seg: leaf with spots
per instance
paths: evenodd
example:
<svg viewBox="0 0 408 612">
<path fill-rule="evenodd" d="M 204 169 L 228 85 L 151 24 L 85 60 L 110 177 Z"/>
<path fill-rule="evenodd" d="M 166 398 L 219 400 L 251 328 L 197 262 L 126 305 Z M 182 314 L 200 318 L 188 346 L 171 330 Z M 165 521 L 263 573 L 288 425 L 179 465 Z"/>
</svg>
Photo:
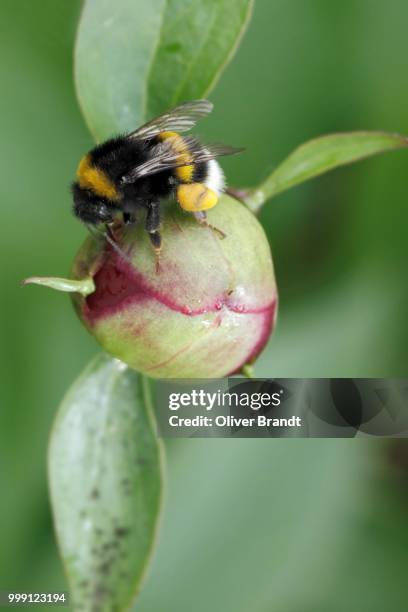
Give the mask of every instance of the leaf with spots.
<svg viewBox="0 0 408 612">
<path fill-rule="evenodd" d="M 150 399 L 145 380 L 118 361 L 106 356 L 100 356 L 92 362 L 71 388 L 62 403 L 52 433 L 49 452 L 49 471 L 51 498 L 58 541 L 68 579 L 74 610 L 120 610 L 129 608 L 137 593 L 153 548 L 161 505 L 162 479 L 161 450 L 152 419 Z"/>
<path fill-rule="evenodd" d="M 253 0 L 137 0 L 85 0 L 77 37 L 75 53 L 75 74 L 77 93 L 83 113 L 92 133 L 98 141 L 105 139 L 114 133 L 133 130 L 147 120 L 179 102 L 207 96 L 235 51 L 250 16 Z"/>
</svg>

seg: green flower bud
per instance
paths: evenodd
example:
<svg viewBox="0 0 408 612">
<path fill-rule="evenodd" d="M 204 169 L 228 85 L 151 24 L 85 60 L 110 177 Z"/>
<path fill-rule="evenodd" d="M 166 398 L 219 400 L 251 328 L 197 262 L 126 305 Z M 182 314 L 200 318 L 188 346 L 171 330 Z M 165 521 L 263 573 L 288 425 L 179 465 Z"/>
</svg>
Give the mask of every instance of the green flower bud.
<svg viewBox="0 0 408 612">
<path fill-rule="evenodd" d="M 162 226 L 163 248 L 158 273 L 153 250 L 142 223 L 127 227 L 118 242 L 128 259 L 123 258 L 103 240 L 87 239 L 75 260 L 72 273 L 76 280 L 91 276 L 96 290 L 87 295 L 75 294 L 74 301 L 80 319 L 104 349 L 133 368 L 150 376 L 180 378 L 221 377 L 236 372 L 255 359 L 269 338 L 276 316 L 277 294 L 269 245 L 259 221 L 240 202 L 226 195 L 220 202 L 209 214 L 209 222 L 227 234 L 223 240 L 211 229 L 200 226 L 193 217 L 172 204 L 162 207 Z"/>
</svg>

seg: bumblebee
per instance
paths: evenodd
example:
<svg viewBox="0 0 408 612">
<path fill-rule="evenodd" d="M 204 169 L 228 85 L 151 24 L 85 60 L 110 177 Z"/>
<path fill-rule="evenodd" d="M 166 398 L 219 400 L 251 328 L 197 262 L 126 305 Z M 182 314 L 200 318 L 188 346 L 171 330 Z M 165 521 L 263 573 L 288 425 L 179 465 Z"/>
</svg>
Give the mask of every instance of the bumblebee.
<svg viewBox="0 0 408 612">
<path fill-rule="evenodd" d="M 208 227 L 206 211 L 214 207 L 225 188 L 225 179 L 221 168 L 216 160 L 218 156 L 239 153 L 242 149 L 215 144 L 203 145 L 194 137 L 179 134 L 191 129 L 198 120 L 211 112 L 214 105 L 207 100 L 197 100 L 182 104 L 157 117 L 130 134 L 115 137 L 97 146 L 81 159 L 78 167 L 76 180 L 72 186 L 74 214 L 91 229 L 103 223 L 107 229 L 107 238 L 113 235 L 110 231 L 114 223 L 131 224 L 135 222 L 138 208 L 145 210 L 145 227 L 157 256 L 161 249 L 160 220 L 160 202 L 173 197 L 185 211 L 192 212 L 198 222 Z"/>
</svg>

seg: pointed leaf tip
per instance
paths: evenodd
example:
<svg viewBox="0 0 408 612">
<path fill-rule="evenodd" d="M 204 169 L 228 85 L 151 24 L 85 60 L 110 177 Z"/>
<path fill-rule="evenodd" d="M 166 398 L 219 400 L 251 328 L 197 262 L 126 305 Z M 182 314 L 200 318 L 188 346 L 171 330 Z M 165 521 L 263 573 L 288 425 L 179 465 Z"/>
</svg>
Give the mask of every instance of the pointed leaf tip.
<svg viewBox="0 0 408 612">
<path fill-rule="evenodd" d="M 131 131 L 152 117 L 181 102 L 206 97 L 232 57 L 249 21 L 254 0 L 190 0 L 189 4 L 175 0 L 85 0 L 78 30 L 75 51 L 75 78 L 77 94 L 84 117 L 96 140 L 102 141 L 116 132 Z"/>
</svg>

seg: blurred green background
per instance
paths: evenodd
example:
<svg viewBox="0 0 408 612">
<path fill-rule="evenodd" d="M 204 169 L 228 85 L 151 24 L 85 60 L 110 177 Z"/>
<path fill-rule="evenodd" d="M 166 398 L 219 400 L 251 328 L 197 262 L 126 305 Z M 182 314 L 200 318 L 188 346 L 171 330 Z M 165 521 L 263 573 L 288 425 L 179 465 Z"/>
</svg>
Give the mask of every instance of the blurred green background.
<svg viewBox="0 0 408 612">
<path fill-rule="evenodd" d="M 163 528 L 151 570 L 137 608 L 146 612 L 175 611 L 367 612 L 406 610 L 408 448 L 403 444 L 395 451 L 379 440 L 295 440 L 175 440 L 168 447 L 169 478 Z M 78 0 L 0 0 L 1 212 L 2 309 L 1 374 L 1 439 L 0 590 L 60 590 L 65 585 L 54 542 L 47 493 L 45 465 L 47 439 L 55 410 L 67 387 L 98 349 L 80 325 L 66 296 L 42 289 L 19 287 L 20 279 L 33 274 L 65 275 L 85 231 L 71 215 L 69 188 L 79 158 L 92 144 L 76 103 L 72 75 L 72 48 L 80 4 Z M 407 224 L 407 151 L 400 151 L 344 168 L 288 192 L 264 207 L 261 218 L 272 244 L 280 295 L 280 318 L 273 340 L 258 362 L 258 376 L 303 377 L 404 377 L 407 373 L 408 341 Z M 325 0 L 258 0 L 251 25 L 237 54 L 212 95 L 216 111 L 206 124 L 206 137 L 248 147 L 246 155 L 224 161 L 230 184 L 252 185 L 260 180 L 299 143 L 326 132 L 359 129 L 381 129 L 408 134 L 408 92 L 406 28 L 408 5 L 405 1 L 344 0 L 336 3 Z"/>
</svg>

